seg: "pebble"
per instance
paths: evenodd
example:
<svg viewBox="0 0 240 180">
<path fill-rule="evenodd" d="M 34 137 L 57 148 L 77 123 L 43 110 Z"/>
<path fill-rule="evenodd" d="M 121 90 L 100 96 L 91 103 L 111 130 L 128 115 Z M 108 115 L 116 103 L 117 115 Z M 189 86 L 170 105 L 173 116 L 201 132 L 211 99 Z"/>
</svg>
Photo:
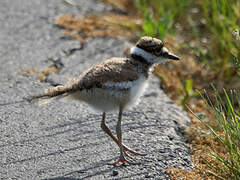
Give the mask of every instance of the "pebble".
<svg viewBox="0 0 240 180">
<path fill-rule="evenodd" d="M 113 171 L 112 175 L 115 176 L 117 176 L 119 174 L 118 171 L 114 170 Z"/>
</svg>

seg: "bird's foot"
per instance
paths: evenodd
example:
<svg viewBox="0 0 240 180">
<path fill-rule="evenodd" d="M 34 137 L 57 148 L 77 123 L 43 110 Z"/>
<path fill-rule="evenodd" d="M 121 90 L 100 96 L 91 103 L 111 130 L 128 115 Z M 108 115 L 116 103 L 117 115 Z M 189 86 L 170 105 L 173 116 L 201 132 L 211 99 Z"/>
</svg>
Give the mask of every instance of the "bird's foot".
<svg viewBox="0 0 240 180">
<path fill-rule="evenodd" d="M 129 152 L 135 155 L 140 156 L 144 156 L 147 154 L 140 153 L 133 150 L 129 148 L 125 145 L 123 143 L 122 147 L 123 145 L 124 152 L 127 157 L 131 158 L 133 158 L 126 153 Z"/>
<path fill-rule="evenodd" d="M 114 166 L 118 164 L 129 165 L 138 165 L 141 163 L 137 163 L 129 161 L 123 156 L 120 156 L 120 158 L 114 162 L 112 163 L 108 163 L 108 165 L 114 165 Z"/>
</svg>

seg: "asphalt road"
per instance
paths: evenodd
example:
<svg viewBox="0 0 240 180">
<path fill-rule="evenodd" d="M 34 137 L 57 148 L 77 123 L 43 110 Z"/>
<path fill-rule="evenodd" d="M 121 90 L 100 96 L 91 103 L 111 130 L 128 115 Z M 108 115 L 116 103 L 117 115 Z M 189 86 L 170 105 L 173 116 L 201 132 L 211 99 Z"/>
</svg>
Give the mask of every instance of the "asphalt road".
<svg viewBox="0 0 240 180">
<path fill-rule="evenodd" d="M 82 50 L 76 51 L 69 57 L 61 57 L 62 50 L 78 46 L 78 42 L 63 38 L 60 30 L 52 25 L 55 17 L 64 13 L 70 13 L 80 17 L 87 13 L 112 11 L 98 0 L 78 1 L 80 9 L 71 6 L 59 0 L 0 0 L 0 111 L 0 179 L 41 179 L 64 180 L 91 179 L 170 179 L 165 171 L 168 166 L 180 167 L 188 169 L 193 167 L 190 156 L 190 150 L 181 133 L 182 126 L 188 124 L 190 121 L 184 112 L 174 104 L 159 88 L 159 81 L 152 76 L 148 87 L 138 106 L 123 113 L 123 140 L 129 147 L 148 154 L 144 157 L 136 157 L 136 161 L 141 162 L 141 165 L 112 167 L 106 164 L 117 159 L 119 155 L 119 149 L 100 129 L 101 113 L 96 112 L 84 103 L 63 99 L 55 99 L 43 107 L 36 103 L 30 104 L 26 102 L 11 104 L 7 103 L 20 100 L 27 95 L 39 93 L 48 87 L 50 83 L 41 83 L 37 76 L 24 74 L 20 69 L 31 67 L 42 69 L 49 65 L 48 58 L 55 56 L 60 57 L 64 66 L 60 72 L 51 75 L 48 80 L 54 82 L 64 83 L 71 77 L 75 77 L 88 67 L 106 58 L 114 56 L 123 56 L 123 51 L 130 45 L 126 42 L 107 38 L 88 38 L 86 44 Z M 114 132 L 116 124 L 117 113 L 109 113 L 107 117 L 107 123 Z"/>
</svg>

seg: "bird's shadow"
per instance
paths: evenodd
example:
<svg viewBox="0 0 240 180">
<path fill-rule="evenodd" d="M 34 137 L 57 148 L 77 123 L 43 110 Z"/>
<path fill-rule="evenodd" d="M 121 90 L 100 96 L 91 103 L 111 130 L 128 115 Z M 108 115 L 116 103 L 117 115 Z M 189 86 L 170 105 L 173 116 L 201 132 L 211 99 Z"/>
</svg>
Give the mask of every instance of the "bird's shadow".
<svg viewBox="0 0 240 180">
<path fill-rule="evenodd" d="M 129 167 L 125 165 L 114 166 L 110 165 L 107 165 L 107 163 L 112 161 L 116 158 L 111 158 L 109 159 L 100 161 L 87 168 L 82 169 L 74 171 L 64 174 L 64 175 L 52 178 L 46 178 L 41 180 L 80 180 L 92 178 L 99 175 L 108 174 L 109 178 L 130 178 L 136 176 L 140 176 L 138 175 L 144 174 L 144 172 L 136 173 L 129 175 L 125 177 L 121 177 L 117 175 L 115 175 L 110 171 L 118 170 Z M 104 166 L 108 166 L 108 168 L 96 170 Z M 71 176 L 75 176 L 76 177 L 71 177 Z M 90 174 L 89 172 L 90 170 Z"/>
</svg>

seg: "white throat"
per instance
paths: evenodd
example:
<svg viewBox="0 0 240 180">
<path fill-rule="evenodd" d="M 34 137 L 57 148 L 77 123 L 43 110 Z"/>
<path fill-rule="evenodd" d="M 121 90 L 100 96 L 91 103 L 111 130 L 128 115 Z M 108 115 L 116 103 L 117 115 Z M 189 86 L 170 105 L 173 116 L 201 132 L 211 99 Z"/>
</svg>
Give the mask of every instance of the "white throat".
<svg viewBox="0 0 240 180">
<path fill-rule="evenodd" d="M 157 58 L 157 57 L 147 52 L 142 49 L 135 46 L 131 48 L 130 53 L 132 55 L 136 55 L 141 56 L 145 60 L 150 63 L 155 63 L 155 62 Z"/>
</svg>

